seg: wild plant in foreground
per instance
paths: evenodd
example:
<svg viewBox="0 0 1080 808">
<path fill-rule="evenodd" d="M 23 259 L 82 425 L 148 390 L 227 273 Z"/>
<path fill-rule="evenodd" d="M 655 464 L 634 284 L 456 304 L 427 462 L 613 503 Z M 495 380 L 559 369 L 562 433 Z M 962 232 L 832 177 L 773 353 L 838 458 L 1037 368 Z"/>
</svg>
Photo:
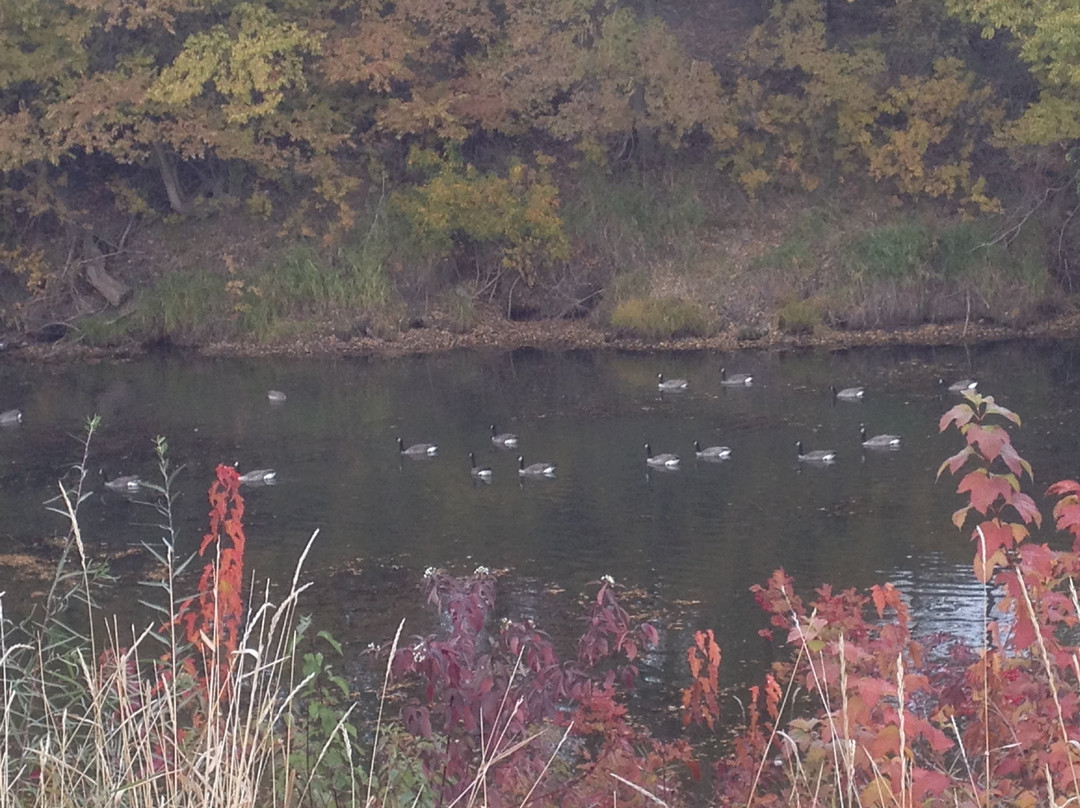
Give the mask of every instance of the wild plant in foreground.
<svg viewBox="0 0 1080 808">
<path fill-rule="evenodd" d="M 747 729 L 734 740 L 734 752 L 718 764 L 714 795 L 719 805 L 791 803 L 901 806 L 946 804 L 955 806 L 1060 804 L 1080 801 L 1080 650 L 1077 645 L 1080 608 L 1072 580 L 1080 573 L 1080 483 L 1065 480 L 1050 487 L 1057 527 L 1072 535 L 1072 549 L 1056 550 L 1032 537 L 1042 518 L 1032 497 L 1022 491 L 1023 478 L 1032 479 L 1031 467 L 1014 449 L 1006 425 L 1020 426 L 1018 415 L 972 392 L 941 419 L 940 430 L 957 427 L 966 444 L 943 464 L 940 472 L 964 473 L 956 489 L 968 499 L 952 518 L 959 529 L 968 526 L 975 546 L 974 575 L 1002 595 L 996 606 L 1004 621 L 987 614 L 986 643 L 978 649 L 954 643 L 948 656 L 929 656 L 911 634 L 909 610 L 900 593 L 889 585 L 874 587 L 869 595 L 820 587 L 814 600 L 805 604 L 781 569 L 754 592 L 793 653 L 790 661 L 774 664 L 768 687 L 752 692 Z M 698 657 L 695 680 L 685 701 L 695 721 L 710 707 Z M 702 641 L 693 656 L 708 648 Z"/>
<path fill-rule="evenodd" d="M 482 567 L 471 576 L 460 579 L 441 570 L 429 570 L 425 578 L 428 602 L 445 617 L 447 633 L 417 638 L 399 650 L 391 661 L 394 678 L 414 683 L 419 694 L 407 698 L 402 709 L 403 726 L 411 734 L 398 737 L 423 765 L 422 777 L 436 793 L 426 794 L 422 804 L 512 806 L 524 804 L 606 805 L 615 795 L 620 805 L 644 805 L 647 798 L 635 788 L 615 784 L 628 781 L 665 797 L 679 794 L 679 776 L 672 764 L 690 762 L 689 747 L 683 742 L 662 743 L 629 722 L 618 688 L 632 686 L 637 675 L 638 654 L 658 641 L 654 627 L 634 622 L 617 598 L 615 583 L 607 578 L 598 581 L 596 594 L 590 600 L 576 659 L 561 661 L 551 638 L 528 620 L 494 619 L 497 580 Z M 393 743 L 380 754 L 398 754 Z"/>
<path fill-rule="evenodd" d="M 170 518 L 165 524 L 164 552 L 167 605 L 156 605 L 171 617 L 162 626 L 122 627 L 91 604 L 93 561 L 88 557 L 77 517 L 94 419 L 88 431 L 76 489 L 61 488 L 57 502 L 70 523 L 69 543 L 78 556 L 82 587 L 77 599 L 60 597 L 61 585 L 54 586 L 43 617 L 16 627 L 5 619 L 0 598 L 0 734 L 0 804 L 18 806 L 235 806 L 300 804 L 310 795 L 319 755 L 310 770 L 295 769 L 289 715 L 315 674 L 299 677 L 294 656 L 298 637 L 295 616 L 297 598 L 306 587 L 298 582 L 301 559 L 289 590 L 275 603 L 267 587 L 255 607 L 242 604 L 238 560 L 229 550 L 242 551 L 242 541 L 222 548 L 220 537 L 242 537 L 242 504 L 231 467 L 219 466 L 211 496 L 217 518 L 201 550 L 211 558 L 202 578 L 203 589 L 179 611 Z M 172 475 L 165 457 L 165 443 L 159 440 L 158 446 L 165 514 L 172 508 L 169 491 Z M 174 614 L 191 614 L 190 609 L 199 609 L 199 619 L 184 623 L 199 636 L 179 637 Z M 65 641 L 56 641 L 55 625 L 65 628 Z M 85 612 L 61 604 L 82 601 Z M 355 776 L 351 790 L 354 804 L 357 788 Z"/>
</svg>

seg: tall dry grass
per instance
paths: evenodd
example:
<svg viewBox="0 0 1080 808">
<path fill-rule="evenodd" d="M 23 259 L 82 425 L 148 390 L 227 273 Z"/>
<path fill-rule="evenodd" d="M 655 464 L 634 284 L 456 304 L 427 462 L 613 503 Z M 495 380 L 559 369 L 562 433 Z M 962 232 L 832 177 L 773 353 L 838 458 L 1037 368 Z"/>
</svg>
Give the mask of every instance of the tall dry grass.
<svg viewBox="0 0 1080 808">
<path fill-rule="evenodd" d="M 61 484 L 53 508 L 68 518 L 68 542 L 44 608 L 16 625 L 0 592 L 0 805 L 20 808 L 210 806 L 217 808 L 302 804 L 318 772 L 318 763 L 305 771 L 295 768 L 290 716 L 313 674 L 299 675 L 297 604 L 308 585 L 299 579 L 316 530 L 297 563 L 289 588 L 276 597 L 268 584 L 253 590 L 237 651 L 229 662 L 227 683 L 211 664 L 204 691 L 183 663 L 190 651 L 172 619 L 123 625 L 94 603 L 99 574 L 83 540 L 77 508 L 86 496 L 88 446 L 98 421 L 90 421 L 74 485 Z M 154 604 L 159 613 L 175 615 L 182 598 L 176 585 L 182 566 L 176 563 L 172 538 L 170 486 L 172 475 L 159 442 L 162 484 L 152 488 L 163 496 L 164 546 L 153 550 L 165 564 L 163 599 Z M 353 805 L 362 803 L 359 774 L 353 775 Z M 340 725 L 348 719 L 351 709 L 341 715 Z"/>
</svg>

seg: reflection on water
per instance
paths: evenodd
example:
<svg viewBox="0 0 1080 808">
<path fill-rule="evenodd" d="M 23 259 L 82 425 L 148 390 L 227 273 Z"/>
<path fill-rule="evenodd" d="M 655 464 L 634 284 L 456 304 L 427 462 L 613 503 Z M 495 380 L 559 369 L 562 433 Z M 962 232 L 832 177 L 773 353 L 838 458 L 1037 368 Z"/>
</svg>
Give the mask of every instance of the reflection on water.
<svg viewBox="0 0 1080 808">
<path fill-rule="evenodd" d="M 965 350 L 920 348 L 762 353 L 647 355 L 578 351 L 465 353 L 395 361 L 262 361 L 161 359 L 55 368 L 0 364 L 0 411 L 20 407 L 24 423 L 0 431 L 0 551 L 63 528 L 41 505 L 79 456 L 78 436 L 88 414 L 101 413 L 102 427 L 90 450 L 96 493 L 82 506 L 83 533 L 116 549 L 161 537 L 157 514 L 99 486 L 97 471 L 153 477 L 153 436 L 167 436 L 173 463 L 183 464 L 176 515 L 181 552 L 194 550 L 206 522 L 205 491 L 217 462 L 237 462 L 241 470 L 274 468 L 277 485 L 245 488 L 250 570 L 285 581 L 313 529 L 322 531 L 308 563 L 309 575 L 326 584 L 313 593 L 312 605 L 348 641 L 378 640 L 413 605 L 415 586 L 426 566 L 503 568 L 510 609 L 576 631 L 574 599 L 587 583 L 606 573 L 641 590 L 663 614 L 673 677 L 692 629 L 714 627 L 725 648 L 725 660 L 758 661 L 767 652 L 755 632 L 765 624 L 747 590 L 782 565 L 807 594 L 819 583 L 864 587 L 888 578 L 909 593 L 921 630 L 946 630 L 971 639 L 982 635 L 981 589 L 971 579 L 969 542 L 948 521 L 958 501 L 953 480 L 934 481 L 938 465 L 958 447 L 956 434 L 939 435 L 937 420 L 957 400 L 938 382 L 969 376 L 1025 418 L 1016 445 L 1034 463 L 1040 482 L 1075 474 L 1080 355 L 1075 344 L 1012 343 Z M 902 435 L 901 450 L 881 452 L 861 448 L 860 424 L 870 432 Z M 522 478 L 518 457 L 557 464 L 555 477 Z M 799 463 L 796 440 L 809 449 L 836 449 L 834 465 Z M 677 471 L 651 467 L 642 446 L 682 456 Z M 723 385 L 722 364 L 755 375 L 752 386 Z M 723 463 L 696 457 L 694 443 L 732 449 Z M 397 437 L 406 444 L 437 443 L 436 456 L 402 456 Z M 657 374 L 690 380 L 686 391 L 658 389 Z M 832 387 L 866 387 L 859 401 L 835 400 Z M 492 426 L 521 436 L 518 447 L 493 443 Z M 490 482 L 474 477 L 469 453 L 492 472 Z M 270 401 L 270 390 L 285 393 L 285 401 Z"/>
</svg>

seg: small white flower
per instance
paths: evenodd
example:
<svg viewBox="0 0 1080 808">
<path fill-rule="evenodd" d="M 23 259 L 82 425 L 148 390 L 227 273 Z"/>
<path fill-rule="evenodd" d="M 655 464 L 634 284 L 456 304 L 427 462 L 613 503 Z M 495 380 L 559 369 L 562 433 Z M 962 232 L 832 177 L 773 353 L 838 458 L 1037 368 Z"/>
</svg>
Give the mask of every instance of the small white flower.
<svg viewBox="0 0 1080 808">
<path fill-rule="evenodd" d="M 607 584 L 612 587 L 615 583 L 614 579 L 610 574 L 606 574 L 601 576 L 600 581 Z"/>
<path fill-rule="evenodd" d="M 426 657 L 425 650 L 422 646 L 418 645 L 413 649 L 414 662 L 418 663 L 422 661 Z"/>
<path fill-rule="evenodd" d="M 438 568 L 430 566 L 425 569 L 424 574 L 424 578 L 429 578 L 433 576 L 438 572 Z"/>
<path fill-rule="evenodd" d="M 481 565 L 476 568 L 473 575 L 480 576 L 485 576 L 490 575 L 490 570 L 488 567 Z"/>
</svg>

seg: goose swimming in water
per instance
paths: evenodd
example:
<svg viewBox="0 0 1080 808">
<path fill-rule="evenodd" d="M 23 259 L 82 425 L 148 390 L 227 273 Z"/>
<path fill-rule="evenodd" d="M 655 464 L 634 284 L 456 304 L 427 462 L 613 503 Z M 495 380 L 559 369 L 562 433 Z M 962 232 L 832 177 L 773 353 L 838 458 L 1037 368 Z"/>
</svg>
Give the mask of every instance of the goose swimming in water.
<svg viewBox="0 0 1080 808">
<path fill-rule="evenodd" d="M 650 444 L 644 443 L 647 464 L 654 467 L 672 469 L 678 467 L 680 463 L 680 459 L 678 455 L 673 453 L 661 453 L 653 456 Z"/>
<path fill-rule="evenodd" d="M 269 401 L 275 403 L 281 403 L 286 401 L 287 397 L 284 392 L 277 390 L 269 390 L 267 394 Z"/>
<path fill-rule="evenodd" d="M 491 467 L 481 466 L 477 466 L 474 452 L 470 451 L 469 453 L 469 457 L 471 464 L 471 476 L 488 482 L 493 475 Z"/>
<path fill-rule="evenodd" d="M 752 386 L 753 378 L 752 374 L 741 373 L 737 373 L 730 376 L 726 375 L 726 368 L 721 368 L 720 374 L 721 376 L 721 385 L 728 386 Z"/>
<path fill-rule="evenodd" d="M 11 409 L 11 410 L 0 412 L 0 426 L 12 426 L 21 423 L 23 416 L 22 410 L 17 409 Z"/>
<path fill-rule="evenodd" d="M 948 390 L 954 393 L 961 393 L 976 390 L 978 384 L 977 380 L 966 378 L 964 379 L 958 380 L 949 385 Z"/>
<path fill-rule="evenodd" d="M 865 392 L 864 387 L 851 387 L 838 390 L 835 386 L 831 386 L 831 390 L 835 399 L 847 401 L 859 401 L 863 399 Z"/>
<path fill-rule="evenodd" d="M 555 464 L 544 462 L 537 462 L 526 466 L 524 460 L 523 456 L 519 456 L 519 475 L 525 477 L 554 477 L 556 468 Z"/>
<path fill-rule="evenodd" d="M 678 378 L 665 380 L 662 373 L 657 373 L 659 391 L 678 391 L 685 390 L 688 386 L 688 380 Z"/>
<path fill-rule="evenodd" d="M 436 455 L 438 447 L 436 444 L 420 443 L 412 445 L 406 448 L 402 438 L 398 436 L 397 442 L 400 453 L 411 457 L 426 457 Z"/>
<path fill-rule="evenodd" d="M 124 493 L 129 493 L 139 491 L 144 483 L 138 475 L 130 475 L 118 476 L 109 480 L 103 469 L 98 471 L 103 480 L 105 487 L 113 491 Z"/>
<path fill-rule="evenodd" d="M 798 460 L 804 462 L 818 464 L 830 464 L 835 462 L 837 456 L 835 450 L 815 450 L 804 453 L 802 441 L 800 440 L 795 442 Z"/>
<path fill-rule="evenodd" d="M 491 424 L 490 428 L 492 436 L 491 440 L 493 444 L 501 448 L 512 448 L 517 446 L 519 442 L 519 435 L 510 432 L 502 433 L 498 433 L 497 429 L 495 424 Z"/>
<path fill-rule="evenodd" d="M 272 469 L 257 469 L 238 475 L 239 482 L 243 484 L 264 484 L 269 485 L 276 482 L 276 471 Z"/>
<path fill-rule="evenodd" d="M 702 448 L 698 440 L 694 440 L 693 445 L 695 452 L 697 458 L 704 460 L 721 460 L 730 458 L 732 451 L 730 447 L 724 446 L 713 446 Z"/>
<path fill-rule="evenodd" d="M 861 445 L 866 448 L 875 449 L 899 449 L 901 444 L 901 436 L 889 434 L 880 434 L 868 438 L 865 425 L 860 424 L 860 435 Z"/>
</svg>

